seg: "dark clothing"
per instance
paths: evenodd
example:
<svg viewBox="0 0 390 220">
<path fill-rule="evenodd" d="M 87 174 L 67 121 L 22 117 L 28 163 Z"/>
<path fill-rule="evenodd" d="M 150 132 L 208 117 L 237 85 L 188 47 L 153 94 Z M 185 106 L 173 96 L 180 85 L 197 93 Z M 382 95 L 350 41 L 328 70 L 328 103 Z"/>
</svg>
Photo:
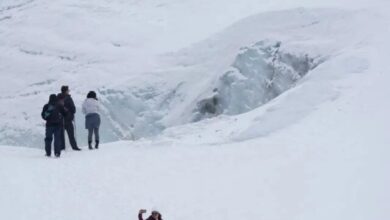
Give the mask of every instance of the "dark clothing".
<svg viewBox="0 0 390 220">
<path fill-rule="evenodd" d="M 50 95 L 50 96 L 48 104 L 45 104 L 42 110 L 41 117 L 46 121 L 45 144 L 45 148 L 46 154 L 47 156 L 51 156 L 53 137 L 54 137 L 54 152 L 56 156 L 60 156 L 61 146 L 60 130 L 62 126 L 62 125 L 64 109 L 62 107 L 58 102 L 57 97 L 55 94 Z"/>
<path fill-rule="evenodd" d="M 74 103 L 73 100 L 70 95 L 64 94 L 61 95 L 64 96 L 64 106 L 65 112 L 64 119 L 65 117 L 65 122 L 70 122 L 74 120 L 74 116 L 76 112 L 76 108 Z"/>
<path fill-rule="evenodd" d="M 61 150 L 65 150 L 65 131 L 63 123 L 60 128 L 60 132 L 59 137 L 61 141 L 60 142 L 60 148 Z"/>
<path fill-rule="evenodd" d="M 90 129 L 99 128 L 100 126 L 101 121 L 100 116 L 100 115 L 96 113 L 92 113 L 87 115 L 86 116 L 85 125 L 86 129 Z"/>
<path fill-rule="evenodd" d="M 91 143 L 92 141 L 92 137 L 94 133 L 95 136 L 95 143 L 98 143 L 99 141 L 99 129 L 98 127 L 96 128 L 89 128 L 88 131 L 88 143 Z"/>
<path fill-rule="evenodd" d="M 49 156 L 51 155 L 51 146 L 54 136 L 54 152 L 56 156 L 59 156 L 61 152 L 60 127 L 61 126 L 46 126 L 45 145 L 45 147 L 46 155 Z"/>
<path fill-rule="evenodd" d="M 100 118 L 99 114 L 95 113 L 91 113 L 91 114 L 86 115 L 86 120 L 85 125 L 87 130 L 88 128 L 88 143 L 91 143 L 93 134 L 95 135 L 95 140 L 96 146 L 94 147 L 98 148 L 99 138 L 100 140 L 99 133 L 99 129 L 101 121 Z"/>
<path fill-rule="evenodd" d="M 73 150 L 74 149 L 79 149 L 76 141 L 74 127 L 73 123 L 75 112 L 76 114 L 76 109 L 75 105 L 71 96 L 65 93 L 62 93 L 57 96 L 63 99 L 63 109 L 64 107 L 63 115 L 64 119 L 63 121 L 64 123 L 61 135 L 60 136 L 62 140 L 62 144 L 61 149 L 64 150 L 65 148 L 65 130 L 67 133 L 69 138 L 69 142 Z"/>
<path fill-rule="evenodd" d="M 59 104 L 55 103 L 51 103 L 49 102 L 48 104 L 44 105 L 41 115 L 42 117 L 46 122 L 46 126 L 60 126 L 62 123 L 63 117 L 62 119 L 64 113 L 63 109 Z"/>
<path fill-rule="evenodd" d="M 74 131 L 74 127 L 72 121 L 70 122 L 65 121 L 63 130 L 62 128 L 62 134 L 60 136 L 62 140 L 63 145 L 62 143 L 61 149 L 64 150 L 65 148 L 65 130 L 66 132 L 67 133 L 69 138 L 69 142 L 73 150 L 74 149 L 78 149 L 77 143 L 75 137 Z"/>
</svg>

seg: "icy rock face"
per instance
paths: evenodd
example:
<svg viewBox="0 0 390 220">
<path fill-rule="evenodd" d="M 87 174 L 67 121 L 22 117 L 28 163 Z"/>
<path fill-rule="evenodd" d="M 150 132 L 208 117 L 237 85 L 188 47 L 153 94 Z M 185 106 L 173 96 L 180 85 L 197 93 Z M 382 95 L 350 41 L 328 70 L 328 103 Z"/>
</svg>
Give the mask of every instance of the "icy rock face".
<svg viewBox="0 0 390 220">
<path fill-rule="evenodd" d="M 311 58 L 306 54 L 296 54 L 283 50 L 281 42 L 274 42 L 260 41 L 252 46 L 241 49 L 230 69 L 223 74 L 219 79 L 216 86 L 211 95 L 197 103 L 193 120 L 196 121 L 221 114 L 233 115 L 247 112 L 268 102 L 292 87 L 311 70 L 317 66 L 321 61 Z"/>
<path fill-rule="evenodd" d="M 134 126 L 135 119 L 138 112 L 142 111 L 147 107 L 130 93 L 125 92 L 125 91 L 109 89 L 100 89 L 99 92 L 101 103 L 103 107 L 102 116 L 104 121 L 109 123 L 102 123 L 102 126 L 107 125 L 109 126 L 108 130 L 112 131 L 112 135 L 116 137 L 113 139 L 134 139 L 134 138 L 131 132 Z"/>
<path fill-rule="evenodd" d="M 161 89 L 165 87 L 155 85 L 154 86 L 142 88 L 114 89 L 100 89 L 99 94 L 101 98 L 101 102 L 103 107 L 102 116 L 102 120 L 106 121 L 105 126 L 109 126 L 105 130 L 112 132 L 114 137 L 106 138 L 108 139 L 121 140 L 135 140 L 144 137 L 150 137 L 158 134 L 166 128 L 161 121 L 169 110 L 171 101 L 174 100 L 177 88 L 169 89 Z"/>
</svg>

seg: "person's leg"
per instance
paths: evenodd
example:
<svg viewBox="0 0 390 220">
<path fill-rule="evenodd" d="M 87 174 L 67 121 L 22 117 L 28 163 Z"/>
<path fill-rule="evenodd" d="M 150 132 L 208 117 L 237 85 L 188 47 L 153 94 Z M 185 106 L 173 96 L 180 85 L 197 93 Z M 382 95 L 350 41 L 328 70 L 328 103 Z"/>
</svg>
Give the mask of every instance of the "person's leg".
<svg viewBox="0 0 390 220">
<path fill-rule="evenodd" d="M 92 149 L 92 140 L 93 132 L 93 128 L 88 128 L 88 145 L 89 149 Z"/>
<path fill-rule="evenodd" d="M 71 122 L 66 122 L 65 124 L 65 128 L 67 132 L 69 139 L 70 144 L 73 150 L 80 150 L 77 145 L 77 143 L 75 139 L 74 128 L 73 123 Z"/>
<path fill-rule="evenodd" d="M 61 141 L 61 129 L 60 127 L 56 127 L 54 130 L 54 152 L 56 157 L 59 157 L 61 153 L 62 148 Z"/>
<path fill-rule="evenodd" d="M 59 136 L 60 140 L 60 144 L 61 150 L 65 150 L 65 130 L 63 125 L 61 125 L 59 133 L 60 137 Z"/>
<path fill-rule="evenodd" d="M 100 139 L 99 134 L 99 127 L 95 127 L 97 128 L 94 128 L 95 140 L 95 148 L 98 149 L 99 145 L 99 137 Z"/>
<path fill-rule="evenodd" d="M 93 132 L 93 128 L 88 128 L 88 141 L 89 143 L 92 142 Z"/>
<path fill-rule="evenodd" d="M 99 130 L 101 122 L 101 119 L 99 114 L 97 114 L 97 122 L 95 130 L 95 148 L 98 149 L 99 145 L 100 137 Z"/>
<path fill-rule="evenodd" d="M 46 127 L 45 142 L 45 148 L 46 156 L 51 156 L 51 144 L 53 139 L 52 136 L 53 135 L 51 127 Z"/>
</svg>

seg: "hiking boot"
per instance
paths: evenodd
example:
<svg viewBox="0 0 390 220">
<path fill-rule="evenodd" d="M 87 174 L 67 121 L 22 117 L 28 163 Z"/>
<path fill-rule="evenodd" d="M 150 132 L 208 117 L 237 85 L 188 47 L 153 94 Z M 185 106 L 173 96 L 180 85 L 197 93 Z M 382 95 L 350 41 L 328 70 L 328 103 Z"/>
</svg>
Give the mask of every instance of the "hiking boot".
<svg viewBox="0 0 390 220">
<path fill-rule="evenodd" d="M 90 150 L 94 149 L 92 147 L 92 142 L 90 142 L 92 141 L 88 142 L 88 146 L 89 150 Z"/>
<path fill-rule="evenodd" d="M 81 149 L 77 147 L 73 148 L 74 151 L 81 151 Z"/>
<path fill-rule="evenodd" d="M 55 155 L 56 158 L 60 158 L 60 154 L 58 153 L 56 154 Z"/>
<path fill-rule="evenodd" d="M 95 148 L 98 149 L 99 145 L 99 141 L 95 141 Z"/>
<path fill-rule="evenodd" d="M 51 157 L 51 155 L 49 154 L 45 154 L 46 157 Z"/>
</svg>

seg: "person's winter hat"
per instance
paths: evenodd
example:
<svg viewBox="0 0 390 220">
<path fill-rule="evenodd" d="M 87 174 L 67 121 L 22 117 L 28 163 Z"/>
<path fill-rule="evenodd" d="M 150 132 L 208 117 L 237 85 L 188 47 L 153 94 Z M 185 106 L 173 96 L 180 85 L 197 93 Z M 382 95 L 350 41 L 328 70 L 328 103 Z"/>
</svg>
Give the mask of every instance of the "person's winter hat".
<svg viewBox="0 0 390 220">
<path fill-rule="evenodd" d="M 157 214 L 161 216 L 161 213 L 157 210 L 159 209 L 153 208 L 151 212 L 152 216 L 153 215 Z"/>
<path fill-rule="evenodd" d="M 157 211 L 155 210 L 157 209 L 153 209 L 153 211 L 151 213 L 152 216 L 155 216 L 157 213 L 158 217 L 158 220 L 163 220 L 162 217 L 161 213 Z"/>
<path fill-rule="evenodd" d="M 63 93 L 67 93 L 65 92 L 69 91 L 69 87 L 65 85 L 61 87 L 61 92 Z"/>
<path fill-rule="evenodd" d="M 97 97 L 96 92 L 92 91 L 91 91 L 87 94 L 87 98 L 92 98 L 97 100 Z"/>
</svg>

